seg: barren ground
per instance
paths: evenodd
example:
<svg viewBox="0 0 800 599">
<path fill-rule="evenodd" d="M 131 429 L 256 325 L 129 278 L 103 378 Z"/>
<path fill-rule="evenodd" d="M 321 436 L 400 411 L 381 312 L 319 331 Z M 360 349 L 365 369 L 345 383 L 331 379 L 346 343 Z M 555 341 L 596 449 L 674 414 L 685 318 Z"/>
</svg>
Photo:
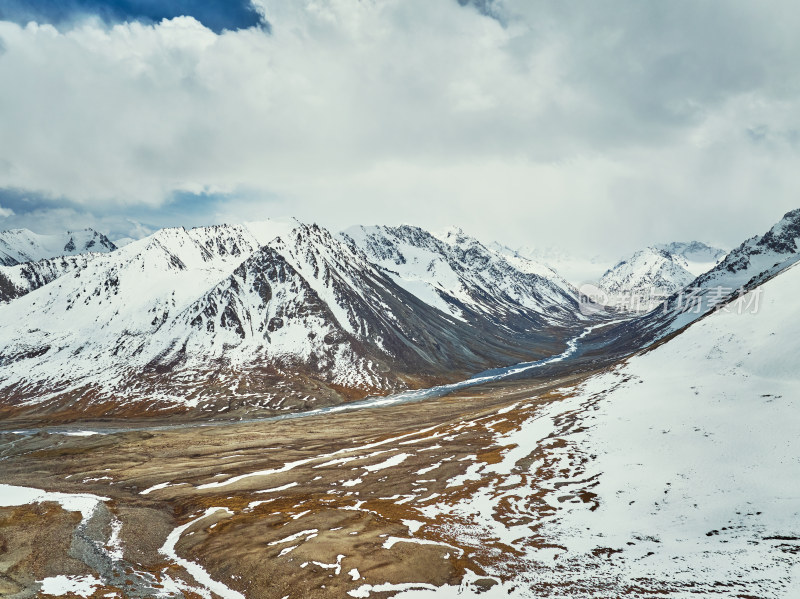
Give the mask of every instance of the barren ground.
<svg viewBox="0 0 800 599">
<path fill-rule="evenodd" d="M 3 483 L 69 493 L 90 493 L 109 498 L 93 516 L 86 531 L 101 546 L 112 537 L 112 520 L 121 521 L 122 560 L 100 576 L 95 597 L 149 596 L 161 590 L 165 578 L 182 581 L 184 597 L 203 587 L 185 566 L 159 551 L 174 528 L 192 522 L 179 536 L 175 551 L 180 558 L 203 566 L 211 578 L 250 598 L 345 597 L 367 584 L 458 584 L 469 571 L 477 590 L 497 584 L 497 579 L 480 578 L 489 564 L 513 575 L 515 555 L 497 538 L 474 544 L 459 539 L 457 514 L 447 515 L 447 508 L 486 483 L 474 473 L 478 464 L 496 464 L 510 447 L 497 445 L 497 434 L 511 431 L 543 405 L 561 399 L 552 389 L 581 380 L 575 375 L 548 382 L 527 381 L 499 383 L 420 403 L 290 420 L 167 430 L 135 430 L 105 435 L 78 436 L 41 432 L 29 437 L 3 432 L 0 477 Z M 98 575 L 99 566 L 82 558 L 74 538 L 81 514 L 65 511 L 56 503 L 0 508 L 0 595 L 12 597 L 37 597 L 37 580 L 56 575 Z M 529 497 L 528 513 L 534 543 L 536 524 L 529 515 L 548 506 Z M 432 516 L 424 508 L 434 503 L 445 509 Z M 503 408 L 526 399 L 524 406 L 504 413 Z M 394 593 L 371 590 L 371 597 L 389 596 Z M 507 517 L 515 518 L 510 505 Z"/>
</svg>

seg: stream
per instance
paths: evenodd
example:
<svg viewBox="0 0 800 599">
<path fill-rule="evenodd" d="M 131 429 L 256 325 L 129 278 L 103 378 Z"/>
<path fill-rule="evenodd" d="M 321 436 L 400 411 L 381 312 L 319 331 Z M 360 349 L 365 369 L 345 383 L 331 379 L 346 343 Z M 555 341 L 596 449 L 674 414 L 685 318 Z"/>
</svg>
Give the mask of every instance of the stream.
<svg viewBox="0 0 800 599">
<path fill-rule="evenodd" d="M 398 405 L 443 397 L 453 392 L 487 383 L 509 379 L 522 373 L 529 372 L 547 365 L 566 360 L 578 354 L 581 348 L 581 341 L 593 331 L 623 321 L 615 320 L 591 325 L 568 341 L 566 349 L 561 353 L 535 361 L 525 362 L 485 371 L 465 380 L 423 389 L 409 390 L 385 396 L 369 397 L 362 400 L 304 411 L 278 415 L 230 420 L 219 420 L 173 424 L 124 427 L 113 427 L 95 426 L 79 428 L 47 427 L 6 431 L 8 433 L 25 436 L 30 436 L 43 431 L 56 434 L 74 435 L 111 434 L 136 430 L 154 431 L 248 423 L 276 421 L 317 416 L 327 414 Z"/>
</svg>

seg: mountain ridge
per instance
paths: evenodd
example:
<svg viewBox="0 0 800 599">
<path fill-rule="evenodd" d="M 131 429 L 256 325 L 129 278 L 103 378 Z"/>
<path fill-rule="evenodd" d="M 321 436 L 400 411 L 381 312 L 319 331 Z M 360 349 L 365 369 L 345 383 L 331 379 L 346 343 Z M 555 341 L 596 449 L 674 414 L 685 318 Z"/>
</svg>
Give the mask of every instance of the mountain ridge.
<svg viewBox="0 0 800 599">
<path fill-rule="evenodd" d="M 439 250 L 448 254 L 450 272 L 471 283 L 470 294 L 450 301 L 469 318 L 459 320 L 453 312 L 435 307 L 370 260 L 351 238 L 293 220 L 195 228 L 166 228 L 107 254 L 87 254 L 64 261 L 43 275 L 46 263 L 30 263 L 9 268 L 34 271 L 28 290 L 0 305 L 0 388 L 21 411 L 68 411 L 79 404 L 98 413 L 113 398 L 111 412 L 142 406 L 138 413 L 178 410 L 202 412 L 296 409 L 459 378 L 487 368 L 556 354 L 576 326 L 577 300 L 573 290 L 540 275 L 522 271 L 465 235 L 453 246 L 437 240 Z M 521 293 L 522 282 L 535 280 L 541 287 L 541 294 Z M 476 281 L 471 279 L 478 264 L 486 266 Z"/>
</svg>

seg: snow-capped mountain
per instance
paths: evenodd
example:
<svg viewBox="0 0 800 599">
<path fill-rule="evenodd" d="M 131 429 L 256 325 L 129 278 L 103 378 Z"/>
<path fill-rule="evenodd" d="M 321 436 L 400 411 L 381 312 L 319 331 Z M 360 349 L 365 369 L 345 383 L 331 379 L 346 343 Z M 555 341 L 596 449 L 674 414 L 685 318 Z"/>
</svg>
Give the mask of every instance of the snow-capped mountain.
<svg viewBox="0 0 800 599">
<path fill-rule="evenodd" d="M 800 260 L 800 208 L 788 213 L 764 235 L 752 237 L 726 255 L 722 261 L 709 271 L 699 276 L 684 288 L 674 293 L 661 305 L 642 317 L 625 323 L 604 333 L 604 336 L 612 336 L 626 346 L 643 347 L 676 331 L 716 309 L 721 309 L 732 299 L 752 289 Z M 749 309 L 758 309 L 756 304 Z"/>
<path fill-rule="evenodd" d="M 342 233 L 342 238 L 359 248 L 397 284 L 429 305 L 464 322 L 473 322 L 488 318 L 497 323 L 514 329 L 572 323 L 575 319 L 577 290 L 550 268 L 523 257 L 504 254 L 489 248 L 456 227 L 437 236 L 417 227 L 404 225 L 397 227 L 376 226 L 351 228 Z"/>
<path fill-rule="evenodd" d="M 39 410 L 81 406 L 86 410 L 140 413 L 143 405 L 161 409 L 287 409 L 458 377 L 494 366 L 540 357 L 560 350 L 575 320 L 576 302 L 569 285 L 533 272 L 540 267 L 520 261 L 517 266 L 460 234 L 444 242 L 420 230 L 413 232 L 440 249 L 438 268 L 452 279 L 433 278 L 440 287 L 423 289 L 373 263 L 349 235 L 338 237 L 315 225 L 272 221 L 245 225 L 163 230 L 110 253 L 50 264 L 46 274 L 43 263 L 13 267 L 15 289 L 28 282 L 30 291 L 0 306 L 0 388 L 11 403 L 36 403 Z M 435 305 L 430 296 L 441 291 L 442 303 Z"/>
<path fill-rule="evenodd" d="M 7 396 L 19 399 L 55 399 L 68 392 L 87 400 L 93 397 L 91 389 L 116 389 L 124 377 L 126 359 L 131 366 L 141 362 L 151 337 L 174 312 L 187 306 L 206 290 L 232 272 L 259 244 L 252 234 L 239 228 L 205 230 L 164 229 L 150 237 L 108 254 L 97 255 L 80 268 L 0 307 L 0 337 L 3 341 L 0 357 L 2 365 L 1 383 Z"/>
<path fill-rule="evenodd" d="M 630 258 L 621 261 L 604 273 L 597 285 L 608 294 L 608 303 L 621 308 L 636 311 L 649 311 L 670 295 L 688 285 L 696 277 L 685 266 L 685 260 L 664 250 L 653 247 L 648 247 L 633 254 Z"/>
<path fill-rule="evenodd" d="M 57 235 L 38 235 L 26 229 L 0 231 L 0 302 L 6 302 L 26 294 L 48 283 L 65 274 L 82 268 L 97 255 L 118 249 L 106 236 L 91 229 L 67 232 Z"/>
<path fill-rule="evenodd" d="M 654 246 L 657 249 L 662 250 L 677 258 L 682 259 L 681 265 L 696 277 L 712 269 L 723 260 L 727 253 L 725 250 L 710 246 L 702 242 L 696 241 L 689 242 L 674 242 L 667 244 L 658 244 Z"/>
<path fill-rule="evenodd" d="M 677 242 L 647 247 L 622 260 L 605 272 L 596 285 L 607 294 L 607 303 L 619 308 L 634 311 L 650 311 L 666 298 L 684 288 L 698 276 L 716 266 L 727 253 L 723 250 L 713 248 L 701 242 L 694 241 L 689 243 Z"/>
<path fill-rule="evenodd" d="M 26 229 L 16 229 L 0 231 L 0 265 L 8 266 L 63 256 L 69 256 L 91 252 L 105 253 L 115 250 L 116 246 L 104 235 L 88 228 L 83 230 L 73 231 L 52 235 L 44 235 L 36 234 Z"/>
</svg>

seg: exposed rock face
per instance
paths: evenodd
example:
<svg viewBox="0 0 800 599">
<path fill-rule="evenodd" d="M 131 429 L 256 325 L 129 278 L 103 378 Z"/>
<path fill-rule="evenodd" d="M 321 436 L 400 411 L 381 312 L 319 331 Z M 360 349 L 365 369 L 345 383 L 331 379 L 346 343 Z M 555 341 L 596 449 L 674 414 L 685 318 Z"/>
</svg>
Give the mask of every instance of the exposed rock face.
<svg viewBox="0 0 800 599">
<path fill-rule="evenodd" d="M 353 227 L 343 233 L 343 238 L 359 248 L 400 286 L 429 304 L 463 321 L 472 322 L 487 318 L 498 324 L 506 324 L 514 328 L 524 328 L 524 324 L 514 323 L 519 314 L 534 319 L 533 326 L 548 326 L 574 322 L 577 291 L 550 268 L 521 256 L 512 256 L 487 247 L 457 228 L 437 236 L 417 227 Z"/>
<path fill-rule="evenodd" d="M 26 294 L 45 285 L 66 274 L 76 272 L 85 267 L 89 261 L 94 258 L 94 254 L 82 254 L 78 255 L 43 259 L 36 262 L 27 262 L 11 266 L 0 266 L 0 302 L 6 302 Z M 5 285 L 2 281 L 6 281 Z"/>
</svg>

